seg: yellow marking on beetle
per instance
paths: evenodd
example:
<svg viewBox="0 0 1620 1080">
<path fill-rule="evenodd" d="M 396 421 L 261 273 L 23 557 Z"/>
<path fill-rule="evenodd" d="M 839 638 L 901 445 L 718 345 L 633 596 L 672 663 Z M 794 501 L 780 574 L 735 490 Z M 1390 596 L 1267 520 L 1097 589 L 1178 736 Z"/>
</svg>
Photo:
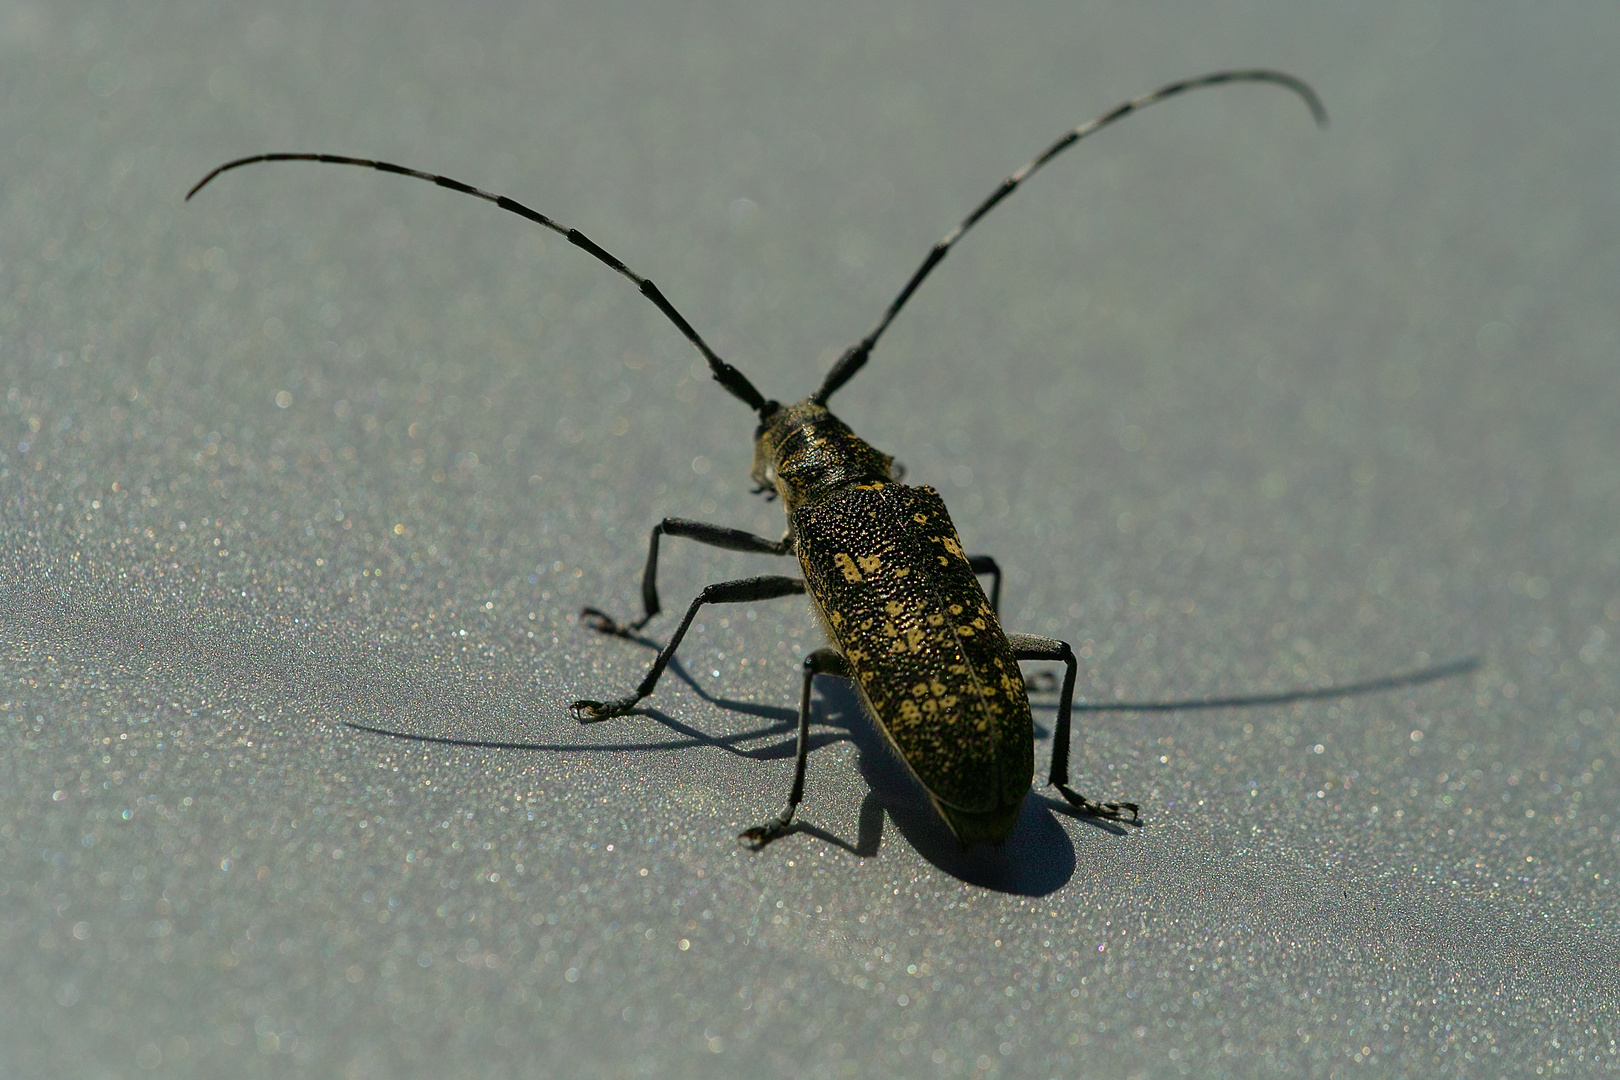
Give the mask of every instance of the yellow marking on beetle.
<svg viewBox="0 0 1620 1080">
<path fill-rule="evenodd" d="M 908 722 L 915 722 L 921 719 L 921 712 L 916 703 L 909 700 L 902 700 L 899 705 L 899 711 L 901 719 Z"/>
<path fill-rule="evenodd" d="M 937 556 L 939 564 L 943 566 L 949 566 L 949 559 L 945 556 Z"/>
<path fill-rule="evenodd" d="M 929 687 L 926 682 L 918 682 L 912 689 L 913 696 L 922 697 L 928 693 Z"/>
<path fill-rule="evenodd" d="M 882 565 L 881 557 L 876 555 L 865 555 L 857 558 L 857 563 L 861 571 L 868 574 L 876 573 L 880 569 Z"/>
<path fill-rule="evenodd" d="M 911 573 L 910 568 L 897 568 L 893 573 L 895 578 L 901 578 L 905 577 Z"/>
<path fill-rule="evenodd" d="M 875 622 L 870 619 L 865 619 L 859 625 L 859 629 L 863 632 L 870 631 Z"/>
<path fill-rule="evenodd" d="M 974 628 L 969 625 L 961 625 L 957 627 L 957 635 L 964 637 L 971 637 L 974 633 Z"/>
<path fill-rule="evenodd" d="M 925 633 L 921 627 L 912 626 L 907 628 L 906 633 L 906 639 L 911 651 L 918 651 L 925 640 Z"/>
<path fill-rule="evenodd" d="M 881 631 L 885 636 L 893 638 L 898 636 L 898 631 L 893 622 L 886 620 Z"/>
<path fill-rule="evenodd" d="M 834 628 L 841 627 L 844 621 L 844 616 L 839 612 L 835 610 L 829 614 L 829 621 Z"/>
<path fill-rule="evenodd" d="M 944 615 L 934 611 L 927 616 L 927 622 L 929 626 L 936 627 L 943 625 L 944 621 Z"/>
<path fill-rule="evenodd" d="M 972 621 L 972 625 L 979 630 L 985 630 L 987 627 L 985 620 L 981 618 L 977 618 Z"/>
<path fill-rule="evenodd" d="M 864 580 L 862 575 L 849 555 L 843 552 L 834 553 L 833 561 L 842 573 L 848 583 L 859 583 Z"/>
<path fill-rule="evenodd" d="M 963 607 L 958 604 L 952 604 L 949 608 L 950 613 L 953 615 L 959 615 L 963 613 Z"/>
<path fill-rule="evenodd" d="M 903 613 L 904 609 L 904 605 L 897 600 L 891 600 L 886 604 L 885 609 L 888 614 L 892 616 L 897 616 Z"/>
<path fill-rule="evenodd" d="M 913 514 L 913 520 L 920 524 L 926 524 L 928 520 L 928 516 L 923 513 L 919 512 Z"/>
<path fill-rule="evenodd" d="M 948 552 L 958 557 L 965 557 L 962 549 L 955 536 L 948 536 L 939 538 Z"/>
</svg>

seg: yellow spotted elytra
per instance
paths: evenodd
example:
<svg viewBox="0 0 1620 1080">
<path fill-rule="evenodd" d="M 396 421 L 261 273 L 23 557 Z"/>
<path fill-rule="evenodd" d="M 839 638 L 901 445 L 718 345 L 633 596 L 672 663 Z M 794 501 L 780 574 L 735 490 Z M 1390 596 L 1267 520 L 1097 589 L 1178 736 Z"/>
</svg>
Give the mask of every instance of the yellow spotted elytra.
<svg viewBox="0 0 1620 1080">
<path fill-rule="evenodd" d="M 1299 79 L 1273 70 L 1223 71 L 1164 86 L 1068 131 L 1031 162 L 1007 178 L 928 254 L 871 332 L 839 358 L 815 393 L 791 406 L 766 398 L 735 368 L 720 359 L 655 286 L 583 234 L 514 201 L 438 175 L 368 159 L 309 153 L 262 154 L 227 162 L 203 177 L 186 199 L 224 171 L 261 161 L 308 161 L 359 166 L 421 179 L 486 200 L 558 233 L 633 282 L 706 358 L 715 380 L 758 414 L 752 475 L 760 492 L 783 501 L 788 527 L 780 540 L 676 517 L 653 526 L 642 584 L 644 615 L 625 623 L 589 607 L 581 615 L 588 625 L 604 633 L 632 637 L 661 610 L 655 581 L 661 536 L 678 536 L 730 550 L 797 557 L 803 577 L 768 575 L 712 584 L 700 592 L 634 692 L 611 701 L 581 700 L 572 706 L 584 722 L 624 715 L 651 693 L 701 606 L 808 594 L 831 643 L 806 657 L 802 679 L 795 774 L 785 810 L 740 837 L 757 849 L 788 832 L 803 794 L 809 742 L 811 686 L 817 674 L 851 678 L 872 716 L 962 843 L 1000 843 L 1008 836 L 1028 794 L 1034 765 L 1033 720 L 1019 661 L 1051 661 L 1065 664 L 1048 781 L 1075 809 L 1100 818 L 1136 821 L 1137 804 L 1090 800 L 1069 787 L 1067 763 L 1077 660 L 1063 640 L 1004 632 L 998 620 L 1000 570 L 992 558 L 965 554 L 943 501 L 933 488 L 904 486 L 893 458 L 871 447 L 827 409 L 827 400 L 865 364 L 876 342 L 922 281 L 980 218 L 1062 150 L 1143 107 L 1200 87 L 1239 82 L 1274 83 L 1299 95 L 1320 125 L 1327 117 L 1315 92 Z M 988 598 L 977 580 L 981 574 L 993 578 Z"/>
</svg>

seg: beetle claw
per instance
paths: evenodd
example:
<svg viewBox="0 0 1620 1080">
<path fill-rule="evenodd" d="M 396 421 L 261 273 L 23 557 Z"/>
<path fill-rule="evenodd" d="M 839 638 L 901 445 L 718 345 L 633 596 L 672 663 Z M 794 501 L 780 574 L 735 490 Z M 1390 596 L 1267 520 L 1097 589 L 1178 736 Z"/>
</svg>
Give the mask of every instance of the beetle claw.
<svg viewBox="0 0 1620 1080">
<path fill-rule="evenodd" d="M 1139 811 L 1139 805 L 1134 803 L 1125 802 L 1123 803 L 1109 803 L 1104 805 L 1111 810 L 1120 811 L 1130 811 L 1130 819 L 1128 823 L 1133 824 L 1140 824 Z M 1125 820 L 1122 816 L 1114 819 L 1117 820 Z"/>
<path fill-rule="evenodd" d="M 640 701 L 639 697 L 632 696 L 609 702 L 604 702 L 588 699 L 574 701 L 570 707 L 580 723 L 594 723 L 627 713 Z"/>
<path fill-rule="evenodd" d="M 601 610 L 591 607 L 583 607 L 580 613 L 580 620 L 588 627 L 601 633 L 622 637 L 630 637 L 632 632 Z"/>
<path fill-rule="evenodd" d="M 588 627 L 601 633 L 634 641 L 640 640 L 638 634 L 652 618 L 652 613 L 630 623 L 621 623 L 599 609 L 591 607 L 583 607 L 580 613 L 580 620 Z"/>
<path fill-rule="evenodd" d="M 1058 789 L 1068 803 L 1081 813 L 1106 820 L 1123 822 L 1134 825 L 1140 825 L 1138 804 L 1127 802 L 1112 802 L 1100 803 L 1087 798 L 1064 784 L 1058 784 Z"/>
<path fill-rule="evenodd" d="M 738 834 L 738 838 L 753 851 L 759 851 L 771 843 L 792 831 L 791 823 L 779 817 L 763 825 L 752 827 Z"/>
</svg>

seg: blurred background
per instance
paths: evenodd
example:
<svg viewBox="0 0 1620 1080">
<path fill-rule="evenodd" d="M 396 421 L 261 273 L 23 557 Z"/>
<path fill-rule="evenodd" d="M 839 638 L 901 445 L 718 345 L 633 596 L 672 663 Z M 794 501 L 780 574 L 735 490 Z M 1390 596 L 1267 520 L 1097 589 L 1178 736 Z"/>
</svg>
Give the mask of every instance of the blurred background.
<svg viewBox="0 0 1620 1080">
<path fill-rule="evenodd" d="M 1430 4 L 590 5 L 67 5 L 0 3 L 0 917 L 0 1061 L 16 1076 L 1244 1076 L 1592 1074 L 1616 1067 L 1619 610 L 1617 14 L 1609 7 Z M 670 513 L 777 535 L 781 509 L 748 493 L 753 417 L 711 383 L 700 357 L 628 283 L 548 232 L 426 183 L 323 165 L 260 164 L 181 198 L 215 164 L 268 150 L 382 157 L 507 194 L 587 234 L 653 280 L 714 347 L 772 397 L 799 398 L 871 325 L 931 245 L 1008 174 L 1068 128 L 1173 78 L 1261 65 L 1310 80 L 1333 116 L 1324 132 L 1277 87 L 1215 88 L 1156 107 L 1066 153 L 953 249 L 834 407 L 948 501 L 965 545 L 1001 562 L 1006 626 L 1073 642 L 1086 702 L 1153 701 L 1350 683 L 1476 655 L 1477 673 L 1412 689 L 1260 709 L 1079 713 L 1070 770 L 1082 792 L 1143 804 L 1142 829 L 1099 829 L 1037 793 L 1004 849 L 960 852 L 841 683 L 820 686 L 803 831 L 754 856 L 733 835 L 777 810 L 789 787 L 800 659 L 821 637 L 797 600 L 705 611 L 644 714 L 581 729 L 567 702 L 627 692 L 653 654 L 579 626 L 582 604 L 635 613 L 648 527 Z M 672 613 L 705 583 L 787 564 L 668 542 L 660 585 Z M 1055 701 L 1036 695 L 1037 774 L 1044 777 Z"/>
</svg>

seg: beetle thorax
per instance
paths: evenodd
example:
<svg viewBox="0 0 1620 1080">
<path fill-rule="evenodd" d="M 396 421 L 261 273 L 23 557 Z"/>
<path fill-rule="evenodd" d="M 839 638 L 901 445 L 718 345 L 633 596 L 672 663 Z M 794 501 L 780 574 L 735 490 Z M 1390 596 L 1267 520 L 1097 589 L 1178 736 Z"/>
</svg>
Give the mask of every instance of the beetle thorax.
<svg viewBox="0 0 1620 1080">
<path fill-rule="evenodd" d="M 755 436 L 754 480 L 762 486 L 776 489 L 789 512 L 854 482 L 892 481 L 894 459 L 870 446 L 823 406 L 808 400 L 781 408 L 760 425 Z"/>
</svg>

